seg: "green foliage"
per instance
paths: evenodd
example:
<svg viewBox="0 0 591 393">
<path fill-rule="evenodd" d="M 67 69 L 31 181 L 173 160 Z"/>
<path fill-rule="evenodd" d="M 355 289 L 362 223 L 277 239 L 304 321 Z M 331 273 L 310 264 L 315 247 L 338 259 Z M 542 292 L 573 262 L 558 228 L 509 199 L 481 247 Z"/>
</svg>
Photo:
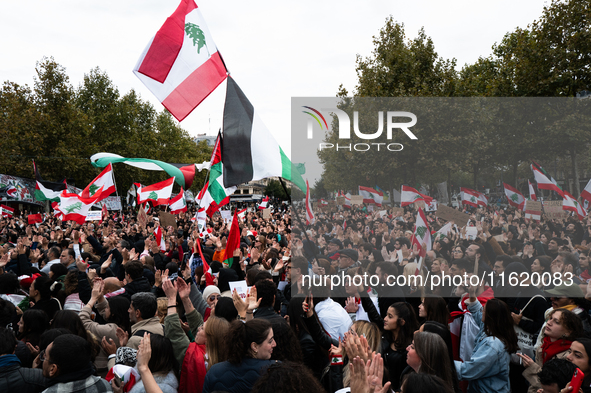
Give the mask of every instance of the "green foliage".
<svg viewBox="0 0 591 393">
<path fill-rule="evenodd" d="M 29 178 L 33 177 L 32 159 L 36 160 L 44 179 L 58 181 L 66 177 L 79 188 L 83 188 L 102 171 L 90 165 L 89 156 L 99 152 L 110 152 L 126 157 L 136 157 L 156 159 L 166 162 L 189 164 L 206 161 L 210 158 L 211 150 L 205 143 L 196 144 L 165 109 L 158 113 L 149 102 L 143 100 L 132 90 L 122 96 L 106 73 L 97 68 L 91 70 L 78 88 L 72 88 L 64 68 L 51 58 L 45 58 L 37 63 L 34 89 L 6 81 L 0 91 L 0 127 L 2 134 L 0 141 L 0 165 L 2 173 Z M 167 176 L 164 172 L 146 171 L 123 164 L 115 164 L 115 178 L 120 196 L 125 194 L 133 182 L 149 184 L 164 180 Z M 205 173 L 197 172 L 192 190 L 197 191 L 204 181 Z"/>
<path fill-rule="evenodd" d="M 281 200 L 289 200 L 290 198 L 291 192 L 287 195 L 280 182 L 276 180 L 270 180 L 267 186 L 264 191 L 264 195 L 277 198 Z M 287 192 L 291 191 L 289 188 Z"/>
</svg>

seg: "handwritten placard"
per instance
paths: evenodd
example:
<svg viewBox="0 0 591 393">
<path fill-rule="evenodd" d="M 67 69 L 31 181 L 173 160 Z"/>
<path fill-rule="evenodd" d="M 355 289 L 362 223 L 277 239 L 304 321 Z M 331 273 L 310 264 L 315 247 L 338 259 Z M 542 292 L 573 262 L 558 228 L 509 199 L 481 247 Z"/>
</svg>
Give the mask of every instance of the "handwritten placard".
<svg viewBox="0 0 591 393">
<path fill-rule="evenodd" d="M 436 212 L 436 216 L 447 221 L 453 221 L 459 228 L 466 226 L 471 216 L 460 211 L 450 207 L 443 205 L 439 205 Z"/>
</svg>

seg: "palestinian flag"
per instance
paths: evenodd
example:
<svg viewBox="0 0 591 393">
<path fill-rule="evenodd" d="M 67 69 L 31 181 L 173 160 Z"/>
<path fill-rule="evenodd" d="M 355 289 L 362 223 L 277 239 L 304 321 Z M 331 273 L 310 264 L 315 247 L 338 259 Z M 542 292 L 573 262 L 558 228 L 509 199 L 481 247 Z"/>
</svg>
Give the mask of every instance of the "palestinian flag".
<svg viewBox="0 0 591 393">
<path fill-rule="evenodd" d="M 64 190 L 60 196 L 60 201 L 58 207 L 59 211 L 61 211 L 64 216 L 61 221 L 66 221 L 71 220 L 76 222 L 82 226 L 86 220 L 87 213 L 95 202 L 101 197 L 102 189 L 99 189 L 94 195 L 93 197 L 88 198 L 84 198 L 74 193 L 68 193 Z"/>
<path fill-rule="evenodd" d="M 581 193 L 581 198 L 591 202 L 591 180 L 589 180 L 589 181 L 582 192 Z"/>
<path fill-rule="evenodd" d="M 315 220 L 315 218 L 312 210 L 310 198 L 310 191 L 308 182 L 306 179 L 306 196 L 305 200 L 306 214 L 306 225 L 310 225 L 314 224 Z"/>
<path fill-rule="evenodd" d="M 363 203 L 374 204 L 378 205 L 376 206 L 381 206 L 383 201 L 383 193 L 379 192 L 372 188 L 367 187 L 359 186 L 359 195 L 363 196 Z"/>
<path fill-rule="evenodd" d="M 161 251 L 165 252 L 166 250 L 166 245 L 162 229 L 160 225 L 158 225 L 154 231 L 155 239 Z"/>
<path fill-rule="evenodd" d="M 99 202 L 107 197 L 116 191 L 112 166 L 110 162 L 101 173 L 80 193 L 80 196 L 84 198 L 91 198 L 102 186 L 103 190 L 100 199 L 96 200 Z"/>
<path fill-rule="evenodd" d="M 39 214 L 29 214 L 27 218 L 28 220 L 28 224 L 31 225 L 35 224 L 36 223 L 42 223 L 43 221 L 41 214 L 37 213 Z"/>
<path fill-rule="evenodd" d="M 401 190 L 401 207 L 403 207 L 414 204 L 414 202 L 420 201 L 431 202 L 433 198 L 427 196 L 420 193 L 414 188 L 406 185 L 402 185 Z"/>
<path fill-rule="evenodd" d="M 233 263 L 233 254 L 235 250 L 239 248 L 240 244 L 240 237 L 241 233 L 238 220 L 237 211 L 235 209 L 234 215 L 231 226 L 226 245 L 224 256 L 224 263 L 231 267 Z"/>
<path fill-rule="evenodd" d="M 36 165 L 33 160 L 35 179 L 36 179 L 35 198 L 38 202 L 48 200 L 54 202 L 59 202 L 59 198 L 62 191 L 67 190 L 67 186 L 64 179 L 64 182 L 56 183 L 58 182 L 49 182 L 42 180 L 40 174 Z"/>
<path fill-rule="evenodd" d="M 137 195 L 139 205 L 147 201 L 151 201 L 152 206 L 167 205 L 171 196 L 174 183 L 174 177 L 169 179 L 149 186 L 139 188 Z"/>
<path fill-rule="evenodd" d="M 258 209 L 266 209 L 268 205 L 269 199 L 269 198 L 267 195 L 266 197 L 262 199 L 261 203 L 259 204 Z"/>
<path fill-rule="evenodd" d="M 423 258 L 425 257 L 427 251 L 431 250 L 432 246 L 431 239 L 431 233 L 426 217 L 422 208 L 419 208 L 417 213 L 415 230 L 412 239 L 412 243 L 417 245 L 419 252 L 419 256 Z"/>
<path fill-rule="evenodd" d="M 528 180 L 529 198 L 533 201 L 537 201 L 537 198 L 535 190 L 531 182 Z"/>
<path fill-rule="evenodd" d="M 91 164 L 98 168 L 103 168 L 110 164 L 117 163 L 121 163 L 145 170 L 158 171 L 164 171 L 171 177 L 175 177 L 175 182 L 181 186 L 187 189 L 191 186 L 194 179 L 196 167 L 199 171 L 209 168 L 209 163 L 195 164 L 185 164 L 167 163 L 156 160 L 144 158 L 126 158 L 116 154 L 101 152 L 103 153 L 97 153 L 90 157 Z"/>
<path fill-rule="evenodd" d="M 222 206 L 229 203 L 230 197 L 235 191 L 236 187 L 225 188 L 223 184 L 223 174 L 225 169 L 222 163 L 223 140 L 219 132 L 214 148 L 212 152 L 209 179 L 205 186 L 197 197 L 200 208 L 204 208 L 208 216 L 211 216 Z"/>
<path fill-rule="evenodd" d="M 193 0 L 182 0 L 175 12 L 168 18 L 144 51 L 134 69 L 135 74 L 179 122 L 187 116 L 221 83 L 226 79 L 227 73 L 225 65 L 201 14 L 197 6 Z"/>
<path fill-rule="evenodd" d="M 173 214 L 178 214 L 181 212 L 185 212 L 187 211 L 187 207 L 183 189 L 182 186 L 180 192 L 176 197 L 170 199 L 169 205 L 170 211 Z"/>
<path fill-rule="evenodd" d="M 507 184 L 503 183 L 504 188 L 506 196 L 510 205 L 524 211 L 525 201 L 525 197 L 518 190 Z"/>
<path fill-rule="evenodd" d="M 551 190 L 556 192 L 560 195 L 564 197 L 562 188 L 558 185 L 556 181 L 538 164 L 534 161 L 532 161 L 531 168 L 533 172 L 538 189 L 542 189 Z"/>
<path fill-rule="evenodd" d="M 274 137 L 260 119 L 253 106 L 232 77 L 227 77 L 227 88 L 223 120 L 223 132 L 224 142 L 222 152 L 222 158 L 224 169 L 224 179 L 223 183 L 225 187 L 230 187 L 253 181 L 271 177 L 281 177 L 290 181 L 304 191 L 306 186 L 299 171 L 295 168 Z"/>
<path fill-rule="evenodd" d="M 480 197 L 480 193 L 474 190 L 468 188 L 462 187 L 460 189 L 461 196 L 461 200 L 463 205 L 468 205 L 474 207 L 478 207 L 478 202 Z"/>
<path fill-rule="evenodd" d="M 14 213 L 14 208 L 11 208 L 5 205 L 0 205 L 1 216 L 4 217 L 12 217 Z"/>
</svg>

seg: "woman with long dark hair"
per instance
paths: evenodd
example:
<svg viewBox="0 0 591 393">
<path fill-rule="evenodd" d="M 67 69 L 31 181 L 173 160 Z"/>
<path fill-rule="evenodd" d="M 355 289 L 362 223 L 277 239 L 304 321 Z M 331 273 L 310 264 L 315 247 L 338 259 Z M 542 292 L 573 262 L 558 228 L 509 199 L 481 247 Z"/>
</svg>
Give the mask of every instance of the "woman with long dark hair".
<svg viewBox="0 0 591 393">
<path fill-rule="evenodd" d="M 445 342 L 439 335 L 429 332 L 416 332 L 412 343 L 407 348 L 407 364 L 417 373 L 424 373 L 434 375 L 443 379 L 449 388 L 453 389 L 454 385 L 453 377 L 451 369 L 451 363 L 448 354 L 448 350 Z"/>
<path fill-rule="evenodd" d="M 419 332 L 428 332 L 436 334 L 443 339 L 444 343 L 446 344 L 448 357 L 450 361 L 452 377 L 453 384 L 453 388 L 454 392 L 459 393 L 461 392 L 458 381 L 457 374 L 454 363 L 453 348 L 452 340 L 450 331 L 447 323 L 443 324 L 439 322 L 431 321 L 427 321 L 420 327 Z"/>
<path fill-rule="evenodd" d="M 203 393 L 210 393 L 216 391 L 226 391 L 230 393 L 246 393 L 250 391 L 262 372 L 275 362 L 271 357 L 275 346 L 274 333 L 270 323 L 262 319 L 254 319 L 244 323 L 240 321 L 233 321 L 227 336 L 229 360 L 212 366 L 206 375 L 203 388 Z"/>
<path fill-rule="evenodd" d="M 45 311 L 49 318 L 51 320 L 57 311 L 61 310 L 61 305 L 59 301 L 53 297 L 57 295 L 63 284 L 52 279 L 47 276 L 39 276 L 31 285 L 29 291 L 29 298 L 34 304 L 31 308 Z"/>
<path fill-rule="evenodd" d="M 476 296 L 477 286 L 469 286 L 469 293 L 468 310 L 472 313 L 474 321 L 479 325 L 480 330 L 476 340 L 471 359 L 465 362 L 455 361 L 455 365 L 459 380 L 465 380 L 470 381 L 468 393 L 510 393 L 509 369 L 510 354 L 518 350 L 517 336 L 513 327 L 513 321 L 507 306 L 503 301 L 494 298 L 489 300 L 483 308 Z"/>
<path fill-rule="evenodd" d="M 426 295 L 419 306 L 419 317 L 423 318 L 427 321 L 433 321 L 438 322 L 443 324 L 447 324 L 450 316 L 447 306 L 447 303 L 442 297 L 433 295 Z"/>
</svg>

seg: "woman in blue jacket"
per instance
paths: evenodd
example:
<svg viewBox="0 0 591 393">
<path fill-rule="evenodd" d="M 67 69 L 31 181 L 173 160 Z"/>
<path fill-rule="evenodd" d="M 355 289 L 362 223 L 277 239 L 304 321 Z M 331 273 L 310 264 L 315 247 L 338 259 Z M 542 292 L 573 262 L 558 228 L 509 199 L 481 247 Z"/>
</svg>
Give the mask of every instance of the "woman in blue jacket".
<svg viewBox="0 0 591 393">
<path fill-rule="evenodd" d="M 278 361 L 270 360 L 275 346 L 276 346 L 271 325 L 268 321 L 261 319 L 254 319 L 244 323 L 240 321 L 233 321 L 230 327 L 227 340 L 229 357 L 228 361 L 215 364 L 210 368 L 205 377 L 203 389 L 203 393 L 210 393 L 216 391 L 225 391 L 231 393 L 248 393 L 264 371 L 272 364 Z"/>
<path fill-rule="evenodd" d="M 455 361 L 458 379 L 470 381 L 467 393 L 510 393 L 509 370 L 510 354 L 518 351 L 517 337 L 513 328 L 513 322 L 507 305 L 502 301 L 494 298 L 489 300 L 483 309 L 475 294 L 477 287 L 469 287 L 468 310 L 472 313 L 474 320 L 479 326 L 480 330 L 477 336 L 471 359 L 465 362 Z"/>
</svg>

